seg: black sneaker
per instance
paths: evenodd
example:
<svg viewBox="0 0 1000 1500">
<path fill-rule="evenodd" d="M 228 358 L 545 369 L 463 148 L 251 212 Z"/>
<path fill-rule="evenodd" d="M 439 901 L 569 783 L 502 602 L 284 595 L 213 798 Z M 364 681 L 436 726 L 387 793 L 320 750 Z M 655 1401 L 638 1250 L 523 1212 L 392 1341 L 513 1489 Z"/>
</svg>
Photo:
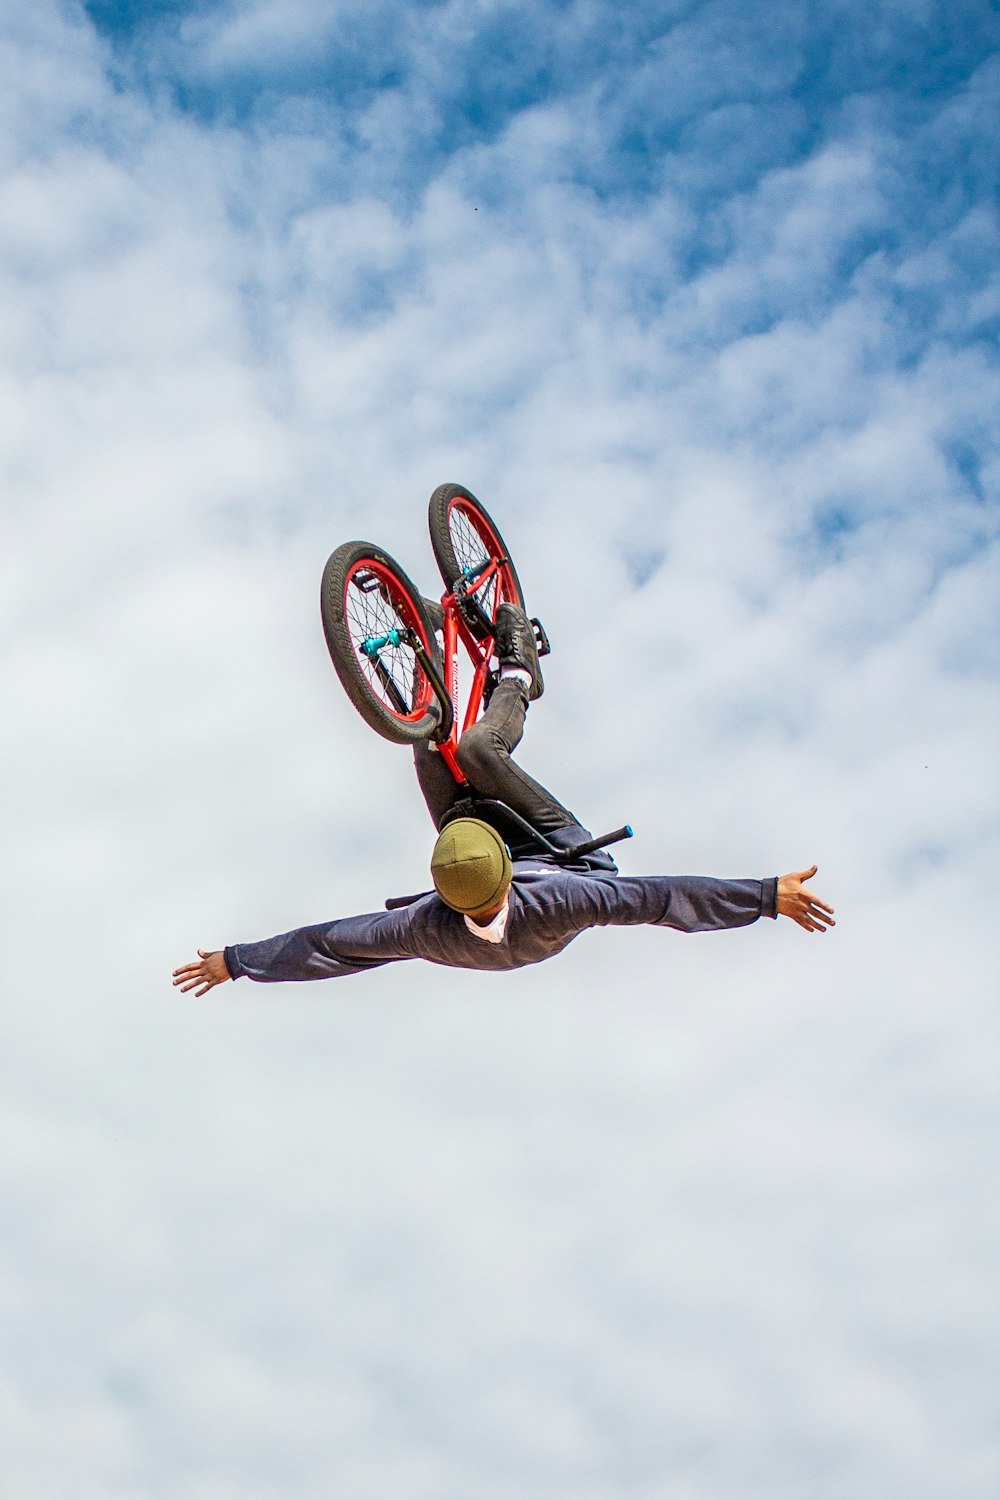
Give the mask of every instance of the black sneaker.
<svg viewBox="0 0 1000 1500">
<path fill-rule="evenodd" d="M 502 667 L 519 667 L 529 672 L 531 679 L 528 695 L 529 702 L 538 699 L 544 690 L 533 626 L 521 609 L 512 603 L 503 602 L 498 606 L 495 621 L 495 648 Z"/>
</svg>

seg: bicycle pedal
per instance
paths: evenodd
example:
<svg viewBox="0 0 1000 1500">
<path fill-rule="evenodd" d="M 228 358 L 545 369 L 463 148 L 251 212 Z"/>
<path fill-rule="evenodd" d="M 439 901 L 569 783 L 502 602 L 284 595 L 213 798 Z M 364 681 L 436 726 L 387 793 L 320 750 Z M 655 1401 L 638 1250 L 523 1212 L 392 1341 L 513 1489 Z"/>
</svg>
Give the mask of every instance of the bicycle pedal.
<svg viewBox="0 0 1000 1500">
<path fill-rule="evenodd" d="M 534 630 L 537 654 L 540 658 L 551 653 L 551 648 L 548 636 L 540 620 L 536 617 L 531 617 L 530 622 Z"/>
</svg>

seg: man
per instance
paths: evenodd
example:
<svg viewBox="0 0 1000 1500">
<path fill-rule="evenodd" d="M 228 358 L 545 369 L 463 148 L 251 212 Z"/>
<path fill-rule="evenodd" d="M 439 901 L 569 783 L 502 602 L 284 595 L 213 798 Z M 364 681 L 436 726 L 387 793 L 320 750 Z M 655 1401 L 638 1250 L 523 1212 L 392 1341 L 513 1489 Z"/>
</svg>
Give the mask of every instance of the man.
<svg viewBox="0 0 1000 1500">
<path fill-rule="evenodd" d="M 746 926 L 762 916 L 788 916 L 810 934 L 834 926 L 833 909 L 805 888 L 818 867 L 764 880 L 724 880 L 700 877 L 622 877 L 607 851 L 597 851 L 566 867 L 514 835 L 509 848 L 498 829 L 482 819 L 454 815 L 464 794 L 429 741 L 415 747 L 417 778 L 439 835 L 430 861 L 434 891 L 389 904 L 391 909 L 302 928 L 261 942 L 236 944 L 219 951 L 198 950 L 199 959 L 174 970 L 173 985 L 199 997 L 218 984 L 244 976 L 262 982 L 342 977 L 405 959 L 420 958 L 442 965 L 483 970 L 509 970 L 552 957 L 587 928 L 609 925 L 660 925 L 688 933 Z M 483 716 L 459 741 L 458 757 L 463 772 L 478 795 L 506 803 L 559 847 L 568 849 L 590 838 L 574 816 L 515 763 L 511 756 L 521 737 L 528 704 L 542 695 L 543 686 L 532 626 L 520 609 L 503 603 L 497 611 L 496 646 L 501 671 Z"/>
</svg>

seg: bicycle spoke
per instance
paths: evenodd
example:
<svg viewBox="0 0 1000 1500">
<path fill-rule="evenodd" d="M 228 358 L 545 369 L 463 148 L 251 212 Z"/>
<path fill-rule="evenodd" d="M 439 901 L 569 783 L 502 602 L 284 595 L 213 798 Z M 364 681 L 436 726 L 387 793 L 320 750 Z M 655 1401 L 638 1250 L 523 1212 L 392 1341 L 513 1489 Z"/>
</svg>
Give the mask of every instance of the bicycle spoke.
<svg viewBox="0 0 1000 1500">
<path fill-rule="evenodd" d="M 385 583 L 371 575 L 360 571 L 350 578 L 345 597 L 345 619 L 358 662 L 373 693 L 393 712 L 406 716 L 413 712 L 417 704 L 420 676 L 416 656 L 409 642 L 408 626 L 388 593 Z"/>
<path fill-rule="evenodd" d="M 454 504 L 450 511 L 448 521 L 453 549 L 464 576 L 474 588 L 474 580 L 491 559 L 493 549 L 476 528 L 467 512 L 458 504 Z M 481 590 L 475 591 L 475 596 L 488 620 L 495 619 L 497 606 L 504 597 L 502 582 L 499 574 L 494 574 Z"/>
</svg>

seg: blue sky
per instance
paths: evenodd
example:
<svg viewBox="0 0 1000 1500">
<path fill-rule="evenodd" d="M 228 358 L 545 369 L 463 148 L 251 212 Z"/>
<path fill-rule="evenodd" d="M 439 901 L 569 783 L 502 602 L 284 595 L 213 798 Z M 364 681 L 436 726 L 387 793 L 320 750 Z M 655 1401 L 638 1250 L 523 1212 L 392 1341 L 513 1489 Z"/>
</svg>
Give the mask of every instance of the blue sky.
<svg viewBox="0 0 1000 1500">
<path fill-rule="evenodd" d="M 997 877 L 998 19 L 988 4 L 563 5 L 254 3 L 114 6 L 42 3 L 4 9 L 5 123 L 0 169 L 0 645 L 5 667 L 5 975 L 0 1021 L 0 1403 L 5 1491 L 98 1500 L 365 1499 L 606 1500 L 992 1497 L 996 1487 L 997 1228 L 990 1157 L 1000 1068 L 993 886 Z M 479 979 L 402 967 L 347 984 L 220 990 L 201 1005 L 178 1001 L 166 977 L 192 951 L 379 904 L 423 882 L 431 837 L 404 752 L 374 739 L 344 700 L 325 655 L 315 601 L 325 556 L 354 535 L 380 541 L 430 590 L 425 499 L 444 480 L 467 483 L 497 515 L 554 645 L 523 757 L 592 826 L 635 825 L 625 869 L 763 876 L 815 861 L 841 922 L 821 941 L 780 924 L 704 940 L 643 932 L 593 934 L 538 971 Z"/>
</svg>

